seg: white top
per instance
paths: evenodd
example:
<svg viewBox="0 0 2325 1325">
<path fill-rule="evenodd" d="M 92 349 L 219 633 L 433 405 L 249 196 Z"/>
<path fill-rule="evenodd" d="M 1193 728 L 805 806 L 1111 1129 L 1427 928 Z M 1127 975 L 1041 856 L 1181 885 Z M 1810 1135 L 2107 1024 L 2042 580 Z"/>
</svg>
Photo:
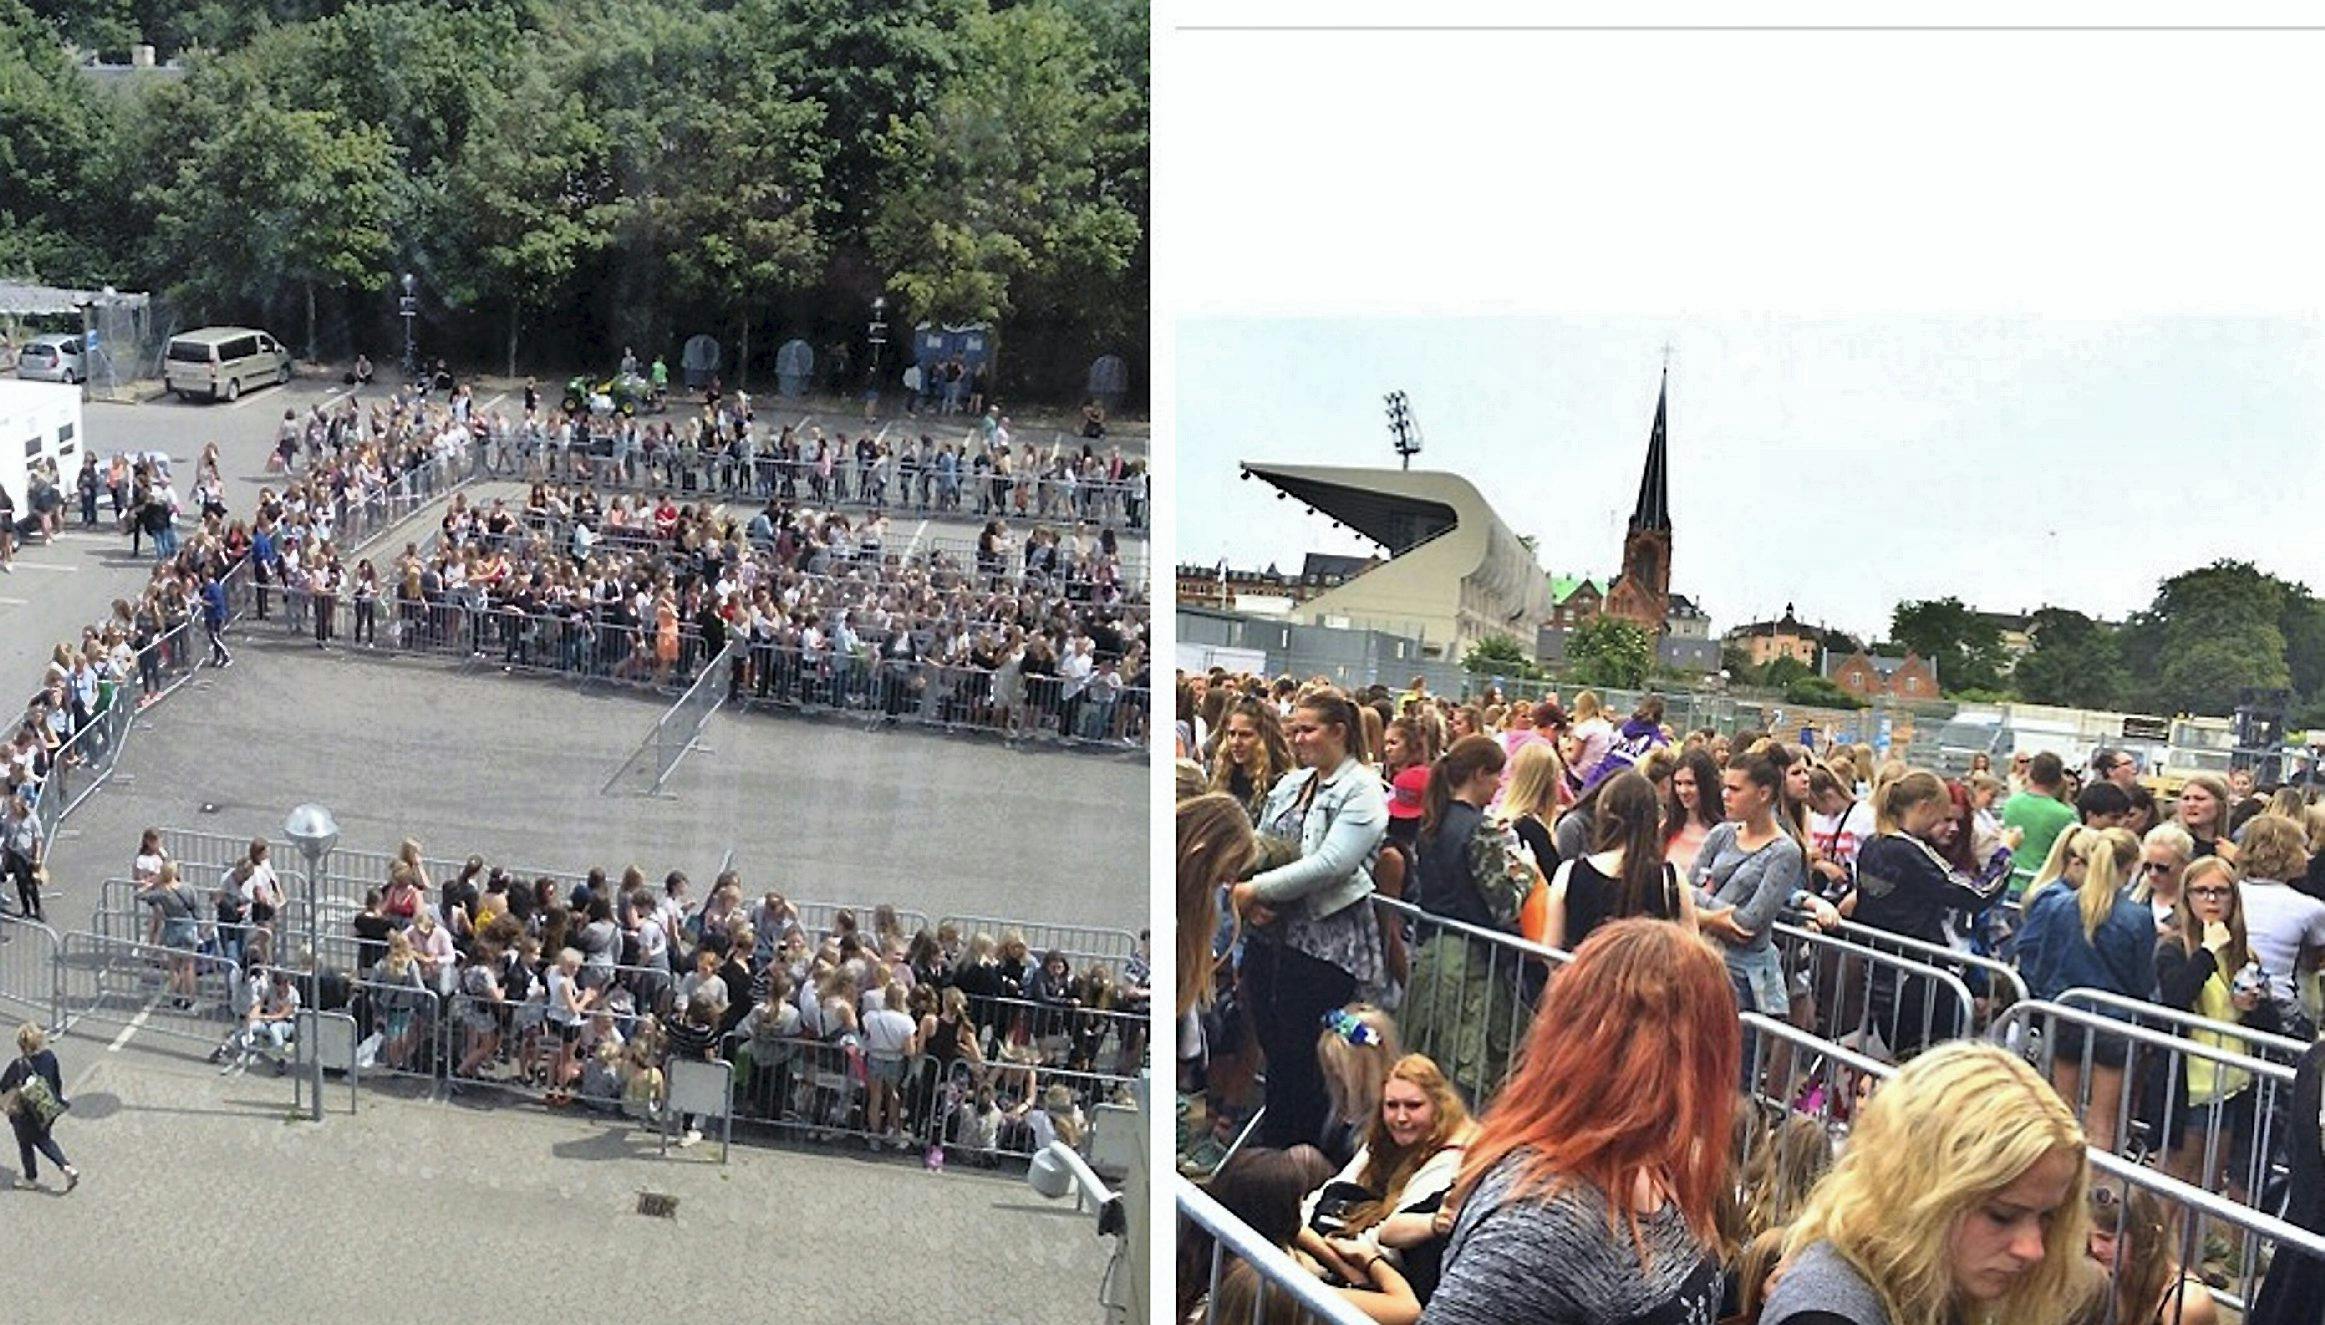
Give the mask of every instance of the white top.
<svg viewBox="0 0 2325 1325">
<path fill-rule="evenodd" d="M 2302 950 L 2325 949 L 2325 904 L 2283 883 L 2248 880 L 2239 885 L 2250 949 L 2264 970 L 2273 996 L 2288 1001 L 2295 997 L 2293 977 Z"/>
<path fill-rule="evenodd" d="M 883 1008 L 866 1014 L 862 1020 L 862 1030 L 868 1052 L 877 1057 L 893 1059 L 902 1057 L 906 1046 L 917 1029 L 917 1023 L 908 1013 Z"/>
</svg>

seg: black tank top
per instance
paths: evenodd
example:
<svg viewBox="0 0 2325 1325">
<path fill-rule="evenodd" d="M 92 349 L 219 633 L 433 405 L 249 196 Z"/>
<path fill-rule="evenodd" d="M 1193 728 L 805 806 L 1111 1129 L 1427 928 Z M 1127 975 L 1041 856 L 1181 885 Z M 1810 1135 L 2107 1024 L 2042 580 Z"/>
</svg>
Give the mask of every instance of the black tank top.
<svg viewBox="0 0 2325 1325">
<path fill-rule="evenodd" d="M 1564 937 L 1566 950 L 1572 952 L 1598 927 L 1620 916 L 1621 881 L 1601 873 L 1586 854 L 1571 861 L 1565 900 L 1566 923 Z M 1664 886 L 1651 899 L 1642 914 L 1658 919 L 1677 920 L 1676 872 L 1669 862 L 1663 863 Z"/>
</svg>

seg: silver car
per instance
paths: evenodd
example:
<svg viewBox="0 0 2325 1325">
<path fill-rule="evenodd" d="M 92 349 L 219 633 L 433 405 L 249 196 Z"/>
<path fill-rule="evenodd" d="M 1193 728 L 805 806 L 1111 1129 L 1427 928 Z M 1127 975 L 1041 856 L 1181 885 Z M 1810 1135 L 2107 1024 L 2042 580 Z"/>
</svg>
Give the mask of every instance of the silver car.
<svg viewBox="0 0 2325 1325">
<path fill-rule="evenodd" d="M 87 377 L 83 338 L 79 335 L 47 334 L 33 337 L 20 350 L 17 363 L 17 375 L 24 379 L 77 384 L 85 382 Z"/>
</svg>

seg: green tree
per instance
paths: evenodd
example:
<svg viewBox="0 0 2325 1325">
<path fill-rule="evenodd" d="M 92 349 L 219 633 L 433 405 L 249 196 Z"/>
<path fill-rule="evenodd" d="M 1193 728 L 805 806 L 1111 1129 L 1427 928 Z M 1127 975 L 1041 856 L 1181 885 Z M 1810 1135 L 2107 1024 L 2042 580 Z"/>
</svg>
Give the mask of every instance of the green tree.
<svg viewBox="0 0 2325 1325">
<path fill-rule="evenodd" d="M 2220 715 L 2234 711 L 2237 690 L 2247 687 L 2277 688 L 2291 684 L 2283 627 L 2287 585 L 2246 562 L 2223 560 L 2163 580 L 2149 609 L 2135 615 L 2122 640 L 2127 670 L 2148 682 L 2135 695 L 2146 706 L 2165 713 L 2186 712 Z"/>
<path fill-rule="evenodd" d="M 1565 651 L 1580 684 L 1631 689 L 1643 685 L 1652 671 L 1655 657 L 1654 643 L 1646 631 L 1634 623 L 1610 616 L 1602 615 L 1576 628 L 1568 637 Z"/>
<path fill-rule="evenodd" d="M 1519 641 L 1510 635 L 1497 633 L 1487 636 L 1474 643 L 1465 654 L 1462 661 L 1464 671 L 1475 676 L 1497 676 L 1527 680 L 1538 679 L 1542 672 L 1535 660 Z"/>
<path fill-rule="evenodd" d="M 2029 625 L 2033 648 L 2015 664 L 2011 677 L 2014 688 L 2032 703 L 2115 710 L 2131 703 L 2134 689 L 2129 671 L 2124 667 L 2118 633 L 2102 626 L 2084 614 L 2070 609 L 2046 607 L 2034 614 Z"/>
<path fill-rule="evenodd" d="M 463 246 L 477 256 L 470 279 L 454 292 L 465 303 L 505 302 L 508 309 L 507 372 L 514 377 L 525 316 L 565 294 L 580 263 L 610 246 L 623 205 L 614 193 L 606 163 L 608 145 L 576 94 L 559 94 L 542 65 L 527 62 L 495 94 L 495 99 L 446 178 L 457 216 L 463 227 Z"/>
<path fill-rule="evenodd" d="M 1942 688 L 1949 692 L 1958 689 L 1999 689 L 2007 661 L 1998 626 L 1970 610 L 1958 597 L 1937 599 L 1899 602 L 1893 613 L 1890 633 L 1893 641 L 1935 664 Z"/>
<path fill-rule="evenodd" d="M 1855 709 L 1865 707 L 1865 702 L 1824 677 L 1815 675 L 1800 675 L 1792 678 L 1781 686 L 1786 703 L 1814 707 Z"/>
<path fill-rule="evenodd" d="M 823 160 L 829 151 L 818 135 L 823 108 L 795 97 L 764 69 L 734 70 L 722 96 L 689 103 L 669 134 L 670 156 L 684 187 L 646 202 L 661 211 L 656 228 L 673 237 L 669 260 L 677 289 L 733 316 L 738 326 L 736 386 L 746 386 L 753 312 L 778 295 L 810 287 L 820 277 L 828 245 L 819 223 L 823 210 Z"/>
<path fill-rule="evenodd" d="M 392 184 L 400 153 L 383 126 L 348 124 L 329 112 L 289 109 L 277 103 L 248 67 L 238 62 L 220 66 L 215 76 L 189 78 L 181 95 L 164 104 L 157 133 L 179 142 L 175 171 L 152 187 L 157 221 L 153 265 L 176 276 L 171 292 L 194 303 L 222 309 L 268 305 L 295 289 L 306 296 L 310 345 L 314 336 L 314 292 L 318 284 L 376 289 L 386 284 L 391 250 Z"/>
<path fill-rule="evenodd" d="M 110 270 L 103 246 L 106 196 L 111 182 L 106 172 L 117 138 L 117 111 L 72 66 L 51 25 L 17 0 L 0 0 L 0 275 L 31 276 L 60 285 L 120 281 L 121 273 Z"/>
<path fill-rule="evenodd" d="M 1067 12 L 1037 3 L 969 18 L 962 28 L 963 65 L 927 110 L 895 124 L 882 145 L 893 186 L 883 198 L 870 232 L 872 250 L 902 302 L 907 320 L 1000 321 L 1022 304 L 1098 300 L 1116 293 L 1142 240 L 1143 225 L 1123 191 L 1101 171 L 1099 147 L 1132 99 L 1104 70 L 1091 38 Z"/>
</svg>

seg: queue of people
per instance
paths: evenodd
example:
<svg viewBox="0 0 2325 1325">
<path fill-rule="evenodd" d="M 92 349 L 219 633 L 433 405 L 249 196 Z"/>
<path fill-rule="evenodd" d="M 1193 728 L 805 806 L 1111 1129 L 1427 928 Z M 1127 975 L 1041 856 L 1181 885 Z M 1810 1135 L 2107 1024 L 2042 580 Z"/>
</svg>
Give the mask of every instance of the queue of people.
<svg viewBox="0 0 2325 1325">
<path fill-rule="evenodd" d="M 680 871 L 653 882 L 634 866 L 613 877 L 597 869 L 576 883 L 516 877 L 473 856 L 446 877 L 432 877 L 418 843 L 407 841 L 355 914 L 323 937 L 321 982 L 311 984 L 280 929 L 287 909 L 259 838 L 207 896 L 184 880 L 157 832 L 148 830 L 131 865 L 182 1010 L 196 1007 L 198 962 L 235 961 L 244 985 L 231 993 L 232 1029 L 211 1057 L 228 1074 L 265 1061 L 284 1071 L 301 1005 L 354 1013 L 369 1066 L 537 1096 L 550 1106 L 659 1119 L 671 1055 L 733 1062 L 739 1117 L 883 1149 L 954 1150 L 984 1164 L 1087 1135 L 1093 1109 L 1116 1100 L 1144 1067 L 1149 969 L 1143 952 L 1121 961 L 1034 950 L 1017 931 L 963 933 L 950 924 L 908 931 L 892 906 L 834 910 L 817 925 L 780 892 L 746 897 L 740 876 L 727 871 L 700 898 Z M 683 1144 L 700 1139 L 694 1119 L 684 1119 Z"/>
<path fill-rule="evenodd" d="M 2006 783 L 1987 767 L 1955 781 L 1847 746 L 1811 752 L 1755 732 L 1670 732 L 1652 698 L 1624 719 L 1604 714 L 1595 698 L 1497 706 L 1216 673 L 1178 679 L 1180 1166 L 1254 1210 L 1253 1227 L 1376 1321 L 1756 1319 L 1762 1322 L 2209 1319 L 2216 1288 L 2277 1311 L 2319 1282 L 2296 1253 L 2243 1275 L 2231 1248 L 2160 1214 L 2151 1192 L 2101 1185 L 2083 1160 L 2086 1145 L 2254 1203 L 2256 1135 L 2319 1145 L 2288 1098 L 2200 1051 L 2131 1050 L 2131 1036 L 2061 1018 L 2003 1048 L 1972 1039 L 2006 999 L 1966 958 L 2009 965 L 2038 1000 L 2084 989 L 2205 1019 L 2177 1024 L 2189 1045 L 2246 1051 L 2248 1032 L 2313 1039 L 2325 906 L 2310 870 L 2325 844 L 2325 810 L 2296 795 L 2253 796 L 2201 775 L 2162 805 L 2133 799 L 2106 751 L 2078 793 L 2055 756 L 2032 754 Z M 1359 1165 L 1353 1139 L 1394 1122 L 1383 1091 L 1395 1067 L 1397 1114 L 1480 1120 L 1437 1141 L 1463 1152 L 1450 1190 L 1414 1189 L 1436 1214 L 1419 1266 L 1395 1236 L 1361 1236 L 1408 1205 L 1404 1183 L 1427 1164 Z M 1903 943 L 1978 980 L 1973 1010 L 1897 966 L 1833 998 L 1813 942 L 1774 942 L 1779 924 Z M 1182 1263 L 1181 1310 L 1246 1311 L 1263 1290 L 1238 1266 L 1210 1303 Z M 1886 1084 L 1810 1053 L 1820 1039 L 1903 1066 Z M 1308 1185 L 1293 1219 L 1251 1179 Z M 1740 1012 L 1790 1024 L 1803 1039 L 1738 1026 Z M 1944 1173 L 1926 1200 L 1897 1198 Z"/>
</svg>

